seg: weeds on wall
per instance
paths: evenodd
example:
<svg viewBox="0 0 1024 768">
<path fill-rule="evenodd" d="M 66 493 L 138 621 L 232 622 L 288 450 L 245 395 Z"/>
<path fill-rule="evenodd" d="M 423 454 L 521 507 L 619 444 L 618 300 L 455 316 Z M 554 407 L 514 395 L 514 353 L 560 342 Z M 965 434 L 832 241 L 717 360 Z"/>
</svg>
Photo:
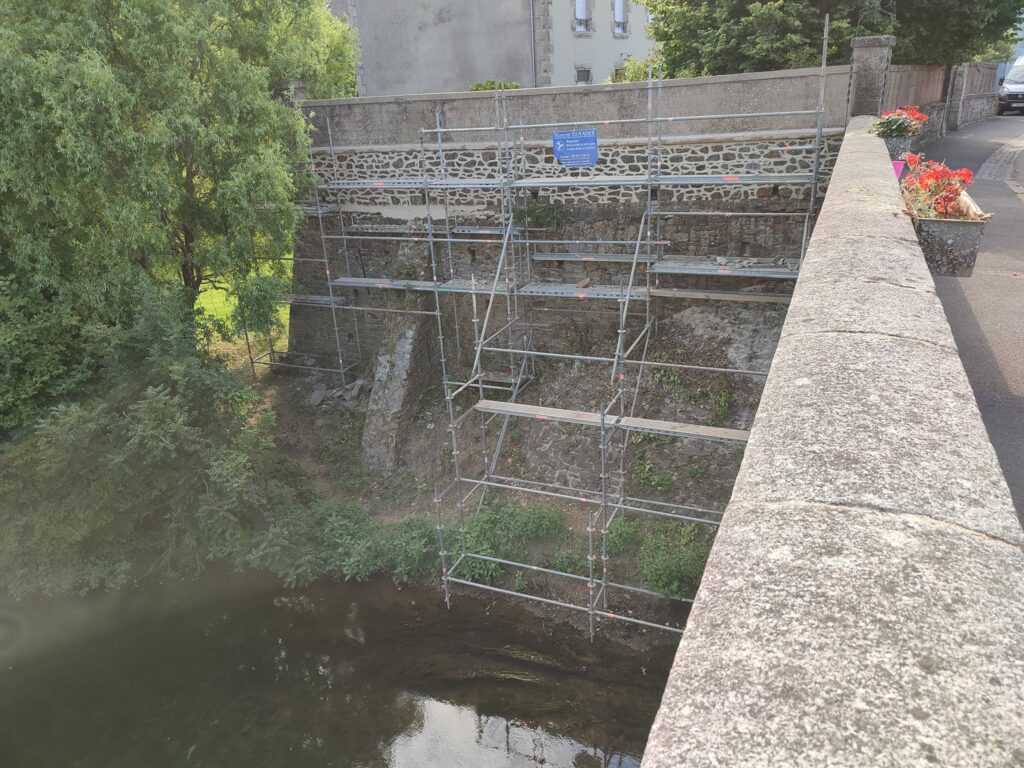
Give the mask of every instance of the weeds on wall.
<svg viewBox="0 0 1024 768">
<path fill-rule="evenodd" d="M 555 203 L 547 203 L 536 200 L 530 200 L 524 209 L 517 210 L 513 216 L 516 223 L 534 227 L 549 229 L 556 229 L 562 227 L 566 221 L 566 214 L 562 205 Z"/>
</svg>

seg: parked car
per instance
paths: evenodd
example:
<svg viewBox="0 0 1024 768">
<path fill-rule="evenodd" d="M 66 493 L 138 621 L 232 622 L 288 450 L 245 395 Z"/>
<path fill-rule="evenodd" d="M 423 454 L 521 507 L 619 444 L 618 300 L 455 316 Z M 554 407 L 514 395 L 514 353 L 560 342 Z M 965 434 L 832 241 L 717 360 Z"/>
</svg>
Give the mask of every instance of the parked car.
<svg viewBox="0 0 1024 768">
<path fill-rule="evenodd" d="M 1001 115 L 1010 110 L 1024 111 L 1024 65 L 1019 61 L 1007 71 L 1004 78 L 1000 79 L 999 85 L 997 113 Z"/>
</svg>

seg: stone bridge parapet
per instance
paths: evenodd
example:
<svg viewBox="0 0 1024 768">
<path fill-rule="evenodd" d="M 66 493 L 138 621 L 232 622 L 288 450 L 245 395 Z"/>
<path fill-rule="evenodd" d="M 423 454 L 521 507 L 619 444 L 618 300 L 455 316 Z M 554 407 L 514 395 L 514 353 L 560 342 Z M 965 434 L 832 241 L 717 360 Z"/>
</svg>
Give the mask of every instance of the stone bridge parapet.
<svg viewBox="0 0 1024 768">
<path fill-rule="evenodd" d="M 883 141 L 867 133 L 870 118 L 853 118 L 848 129 L 783 331 L 733 494 L 707 567 L 645 754 L 644 768 L 688 766 L 1024 766 L 1024 537 L 939 299 L 902 201 Z"/>
</svg>

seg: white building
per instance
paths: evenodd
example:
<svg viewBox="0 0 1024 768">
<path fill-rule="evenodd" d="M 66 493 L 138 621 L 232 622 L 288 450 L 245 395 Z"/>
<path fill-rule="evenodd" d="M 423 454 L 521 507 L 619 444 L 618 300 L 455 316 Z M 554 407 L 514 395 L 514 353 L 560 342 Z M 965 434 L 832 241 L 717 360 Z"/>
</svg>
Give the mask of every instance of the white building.
<svg viewBox="0 0 1024 768">
<path fill-rule="evenodd" d="M 655 42 L 647 33 L 647 9 L 631 0 L 329 0 L 334 13 L 349 18 L 358 31 L 363 51 L 358 81 L 360 94 L 368 96 L 466 90 L 471 84 L 491 79 L 515 80 L 525 87 L 600 83 L 609 79 L 626 58 L 645 58 L 652 50 Z"/>
</svg>

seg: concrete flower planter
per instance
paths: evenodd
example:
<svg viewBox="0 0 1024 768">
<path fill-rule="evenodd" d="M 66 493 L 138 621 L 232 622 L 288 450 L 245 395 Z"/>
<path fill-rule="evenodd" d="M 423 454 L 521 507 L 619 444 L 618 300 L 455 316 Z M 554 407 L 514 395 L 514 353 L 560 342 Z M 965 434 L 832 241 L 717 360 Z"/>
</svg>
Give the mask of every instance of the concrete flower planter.
<svg viewBox="0 0 1024 768">
<path fill-rule="evenodd" d="M 913 138 L 909 136 L 907 137 L 894 137 L 884 138 L 885 143 L 891 159 L 896 161 L 903 154 L 911 151 Z"/>
<path fill-rule="evenodd" d="M 980 208 L 966 192 L 961 192 L 961 203 L 964 208 L 974 213 L 978 218 L 974 219 L 936 219 L 914 218 L 919 241 L 929 267 L 933 275 L 944 276 L 969 277 L 972 273 L 981 243 L 985 225 L 991 216 L 982 212 Z"/>
</svg>

